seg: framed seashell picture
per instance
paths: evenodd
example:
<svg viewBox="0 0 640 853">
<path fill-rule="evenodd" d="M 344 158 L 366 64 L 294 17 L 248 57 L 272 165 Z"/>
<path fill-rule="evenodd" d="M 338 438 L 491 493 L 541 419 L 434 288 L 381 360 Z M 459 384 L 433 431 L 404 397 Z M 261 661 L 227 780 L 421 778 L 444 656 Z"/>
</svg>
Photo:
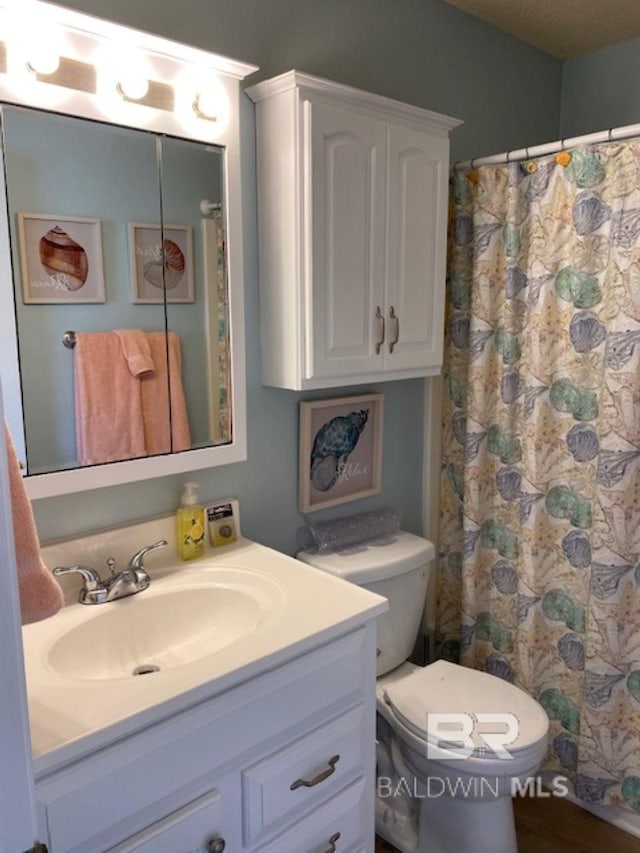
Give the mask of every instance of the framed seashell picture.
<svg viewBox="0 0 640 853">
<path fill-rule="evenodd" d="M 24 304 L 81 303 L 105 303 L 105 296 L 101 230 L 101 223 L 99 219 L 19 212 L 17 216 L 23 296 Z"/>
<path fill-rule="evenodd" d="M 300 402 L 299 451 L 299 506 L 301 512 L 309 512 L 374 495 L 381 492 L 383 410 L 384 398 L 382 394 L 371 394 L 345 398 Z"/>
<path fill-rule="evenodd" d="M 132 289 L 132 302 L 137 303 L 163 303 L 165 291 L 167 303 L 194 303 L 195 299 L 192 242 L 193 242 L 192 227 L 184 225 L 164 225 L 162 230 L 160 224 L 129 223 L 129 254 Z"/>
</svg>

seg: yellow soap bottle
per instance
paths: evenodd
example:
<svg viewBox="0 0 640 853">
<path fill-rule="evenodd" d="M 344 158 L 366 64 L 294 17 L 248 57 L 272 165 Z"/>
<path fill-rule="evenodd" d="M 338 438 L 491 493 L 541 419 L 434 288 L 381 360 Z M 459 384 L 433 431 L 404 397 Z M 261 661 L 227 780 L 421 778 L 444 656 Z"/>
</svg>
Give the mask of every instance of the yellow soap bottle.
<svg viewBox="0 0 640 853">
<path fill-rule="evenodd" d="M 178 553 L 182 560 L 187 561 L 204 555 L 205 545 L 205 531 L 204 508 L 198 503 L 198 484 L 194 482 L 185 483 L 180 506 L 177 511 L 176 517 L 177 523 L 177 547 Z"/>
</svg>

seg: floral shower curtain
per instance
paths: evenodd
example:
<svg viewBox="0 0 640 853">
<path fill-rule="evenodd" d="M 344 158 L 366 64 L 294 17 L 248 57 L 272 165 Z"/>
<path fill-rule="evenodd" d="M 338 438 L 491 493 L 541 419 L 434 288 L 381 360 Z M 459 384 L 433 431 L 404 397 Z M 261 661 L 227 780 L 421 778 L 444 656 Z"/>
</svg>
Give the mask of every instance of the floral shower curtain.
<svg viewBox="0 0 640 853">
<path fill-rule="evenodd" d="M 448 296 L 438 629 L 442 655 L 518 683 L 542 703 L 550 718 L 550 746 L 545 767 L 571 777 L 578 796 L 593 804 L 613 803 L 640 810 L 640 141 L 579 149 L 530 162 L 486 167 L 454 177 Z"/>
</svg>

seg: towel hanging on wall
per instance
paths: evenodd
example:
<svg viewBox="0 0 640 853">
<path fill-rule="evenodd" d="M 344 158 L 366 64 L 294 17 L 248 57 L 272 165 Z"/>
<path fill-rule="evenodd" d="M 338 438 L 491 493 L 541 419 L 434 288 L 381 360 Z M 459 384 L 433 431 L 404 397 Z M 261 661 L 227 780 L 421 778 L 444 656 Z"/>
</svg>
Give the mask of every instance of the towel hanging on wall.
<svg viewBox="0 0 640 853">
<path fill-rule="evenodd" d="M 61 587 L 57 583 L 40 557 L 40 547 L 31 505 L 26 490 L 11 436 L 5 422 L 5 436 L 8 460 L 10 493 L 12 513 L 22 623 L 26 624 L 42 620 L 57 613 L 64 601 Z"/>
</svg>

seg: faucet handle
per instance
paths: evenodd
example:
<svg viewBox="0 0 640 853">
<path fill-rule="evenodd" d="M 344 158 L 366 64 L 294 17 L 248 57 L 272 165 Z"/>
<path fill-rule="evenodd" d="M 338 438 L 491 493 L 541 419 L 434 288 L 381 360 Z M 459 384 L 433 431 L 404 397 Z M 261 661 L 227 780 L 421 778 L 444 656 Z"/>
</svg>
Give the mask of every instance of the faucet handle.
<svg viewBox="0 0 640 853">
<path fill-rule="evenodd" d="M 84 586 L 86 590 L 94 590 L 102 583 L 101 579 L 97 572 L 91 567 L 75 565 L 77 566 L 58 566 L 53 569 L 53 575 L 60 576 L 73 573 L 81 574 L 84 582 Z"/>
<path fill-rule="evenodd" d="M 75 573 L 80 574 L 83 579 L 83 587 L 80 593 L 79 599 L 80 603 L 85 604 L 100 603 L 106 599 L 107 593 L 107 589 L 103 583 L 99 575 L 93 568 L 85 566 L 58 566 L 53 569 L 53 575 L 60 576 Z"/>
<path fill-rule="evenodd" d="M 116 561 L 115 558 L 111 557 L 106 560 L 107 566 L 110 572 L 111 576 L 111 577 L 115 577 L 116 573 L 115 569 L 116 565 Z"/>
<path fill-rule="evenodd" d="M 167 540 L 161 539 L 152 544 L 142 548 L 132 556 L 129 562 L 128 568 L 131 569 L 144 570 L 143 560 L 147 553 L 156 550 L 167 547 L 168 543 Z"/>
</svg>

